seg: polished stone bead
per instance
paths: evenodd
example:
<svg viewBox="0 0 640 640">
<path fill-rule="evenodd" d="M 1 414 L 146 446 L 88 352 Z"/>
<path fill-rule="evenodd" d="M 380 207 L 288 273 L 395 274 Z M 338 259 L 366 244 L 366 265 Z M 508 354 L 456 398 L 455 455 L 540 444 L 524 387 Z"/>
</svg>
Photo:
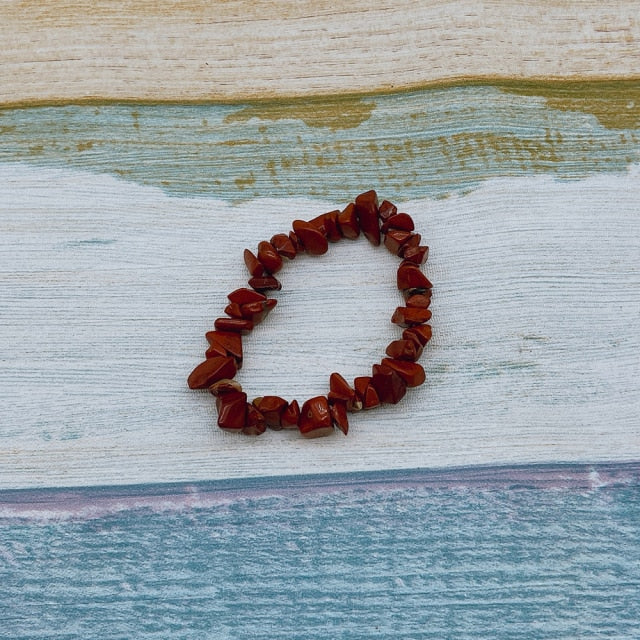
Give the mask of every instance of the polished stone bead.
<svg viewBox="0 0 640 640">
<path fill-rule="evenodd" d="M 432 335 L 432 330 L 431 325 L 420 325 L 404 330 L 402 336 L 406 339 L 413 339 L 418 340 L 423 347 L 431 339 Z"/>
<path fill-rule="evenodd" d="M 370 190 L 357 196 L 355 200 L 355 209 L 361 231 L 370 242 L 375 246 L 379 246 L 381 241 L 380 228 L 380 221 L 378 215 L 378 198 L 375 190 Z"/>
<path fill-rule="evenodd" d="M 347 406 L 345 402 L 337 400 L 330 404 L 330 412 L 333 423 L 344 435 L 347 435 L 349 426 L 347 412 Z"/>
<path fill-rule="evenodd" d="M 246 418 L 245 425 L 242 430 L 242 434 L 256 436 L 263 434 L 266 430 L 267 425 L 266 424 L 265 418 L 252 404 L 246 404 Z"/>
<path fill-rule="evenodd" d="M 308 400 L 302 405 L 299 421 L 299 430 L 302 435 L 308 438 L 323 437 L 331 434 L 334 430 L 328 402 L 328 399 L 324 396 L 318 396 Z"/>
<path fill-rule="evenodd" d="M 227 296 L 230 302 L 241 305 L 254 302 L 266 301 L 266 296 L 252 289 L 246 288 L 240 288 L 235 290 Z"/>
<path fill-rule="evenodd" d="M 283 411 L 281 415 L 281 425 L 283 429 L 290 429 L 297 428 L 299 420 L 300 414 L 300 408 L 297 400 L 293 400 Z"/>
<path fill-rule="evenodd" d="M 361 407 L 356 395 L 355 391 L 339 373 L 335 372 L 330 375 L 330 391 L 328 395 L 329 401 L 338 400 L 345 401 L 348 411 L 355 411 L 360 409 Z"/>
<path fill-rule="evenodd" d="M 407 213 L 400 213 L 393 215 L 386 219 L 381 226 L 381 233 L 387 233 L 391 229 L 409 231 L 413 231 L 415 227 L 412 219 Z"/>
<path fill-rule="evenodd" d="M 217 422 L 219 427 L 224 430 L 236 432 L 241 432 L 244 428 L 246 424 L 247 404 L 247 397 L 245 392 L 232 392 L 218 396 L 216 402 L 218 413 L 218 418 Z"/>
<path fill-rule="evenodd" d="M 401 255 L 404 260 L 411 262 L 417 265 L 422 265 L 427 261 L 429 248 L 428 246 L 421 246 L 409 245 L 403 247 L 402 250 Z"/>
<path fill-rule="evenodd" d="M 245 249 L 243 255 L 245 264 L 249 272 L 252 277 L 259 277 L 265 275 L 265 270 L 264 266 L 258 259 L 249 249 Z"/>
<path fill-rule="evenodd" d="M 256 277 L 249 279 L 248 284 L 254 289 L 261 292 L 266 291 L 272 290 L 279 291 L 282 285 L 275 277 L 271 276 L 265 276 L 261 277 Z"/>
<path fill-rule="evenodd" d="M 198 389 L 207 388 L 219 380 L 226 378 L 233 378 L 237 372 L 237 366 L 234 358 L 221 356 L 208 359 L 199 364 L 191 373 L 188 378 L 188 386 L 192 389 Z"/>
<path fill-rule="evenodd" d="M 407 387 L 415 387 L 424 383 L 425 379 L 425 373 L 423 368 L 419 363 L 389 358 L 382 358 L 382 365 L 393 369 L 402 379 L 406 383 Z"/>
<path fill-rule="evenodd" d="M 371 384 L 372 378 L 368 376 L 356 377 L 354 383 L 357 396 L 362 404 L 362 408 L 366 410 L 380 405 L 380 400 L 376 390 Z"/>
<path fill-rule="evenodd" d="M 320 255 L 325 254 L 328 250 L 328 240 L 315 226 L 308 222 L 300 220 L 294 220 L 292 225 L 295 233 L 306 252 L 315 255 Z"/>
<path fill-rule="evenodd" d="M 425 323 L 431 318 L 432 314 L 430 309 L 406 307 L 397 307 L 391 319 L 391 322 L 404 328 L 411 327 Z"/>
<path fill-rule="evenodd" d="M 393 341 L 386 347 L 386 354 L 394 359 L 411 361 L 415 362 L 421 355 L 423 348 L 418 342 L 412 339 L 406 339 Z"/>
<path fill-rule="evenodd" d="M 424 309 L 429 308 L 431 301 L 431 292 L 429 291 L 428 293 L 420 294 L 415 294 L 409 297 L 406 301 L 405 306 L 415 308 L 422 308 Z"/>
<path fill-rule="evenodd" d="M 217 397 L 221 396 L 225 394 L 230 393 L 241 392 L 242 390 L 241 384 L 232 379 L 225 379 L 220 380 L 209 386 L 209 392 L 213 395 Z"/>
<path fill-rule="evenodd" d="M 253 324 L 250 320 L 230 318 L 217 318 L 214 322 L 214 326 L 216 330 L 222 331 L 235 332 L 244 335 L 248 334 L 253 328 Z"/>
<path fill-rule="evenodd" d="M 298 238 L 294 231 L 290 231 L 288 234 L 289 238 L 297 253 L 303 252 L 304 248 L 299 244 Z"/>
<path fill-rule="evenodd" d="M 258 253 L 257 258 L 264 267 L 267 272 L 272 274 L 277 272 L 282 268 L 283 264 L 282 258 L 272 244 L 266 241 L 261 241 L 258 245 Z"/>
<path fill-rule="evenodd" d="M 338 216 L 337 220 L 340 231 L 343 237 L 351 239 L 355 239 L 359 237 L 360 233 L 360 229 L 354 203 L 350 203 Z"/>
<path fill-rule="evenodd" d="M 222 348 L 226 352 L 221 355 L 228 355 L 233 356 L 236 360 L 241 362 L 243 357 L 242 340 L 240 333 L 229 331 L 210 331 L 205 334 L 205 337 L 212 348 Z"/>
<path fill-rule="evenodd" d="M 413 234 L 409 231 L 390 229 L 384 238 L 384 246 L 394 255 L 399 255 L 405 244 L 411 240 Z"/>
<path fill-rule="evenodd" d="M 398 268 L 397 273 L 397 285 L 398 289 L 403 290 L 417 288 L 421 288 L 428 289 L 432 288 L 432 284 L 426 276 L 422 273 L 417 265 L 411 262 L 403 261 Z"/>
<path fill-rule="evenodd" d="M 372 370 L 372 379 L 371 384 L 375 389 L 382 403 L 396 404 L 403 398 L 406 393 L 406 384 L 394 369 L 383 365 L 373 365 Z"/>
<path fill-rule="evenodd" d="M 287 401 L 280 397 L 276 396 L 266 396 L 253 399 L 253 405 L 264 415 L 267 426 L 277 430 L 282 428 L 281 420 L 282 414 L 288 405 Z"/>
<path fill-rule="evenodd" d="M 253 322 L 254 326 L 260 323 L 277 304 L 277 300 L 273 299 L 269 299 L 261 302 L 248 303 L 241 306 L 241 313 L 243 318 Z"/>
<path fill-rule="evenodd" d="M 337 210 L 322 214 L 311 220 L 308 222 L 312 225 L 326 237 L 329 242 L 336 242 L 342 238 L 342 235 L 338 227 L 338 217 L 340 211 Z"/>
<path fill-rule="evenodd" d="M 206 350 L 205 355 L 206 358 L 209 359 L 213 357 L 221 357 L 219 356 L 225 357 L 229 355 L 225 349 L 221 346 L 216 344 L 217 345 L 212 345 Z"/>
<path fill-rule="evenodd" d="M 389 201 L 385 200 L 379 205 L 379 215 L 380 219 L 384 222 L 397 213 L 397 207 Z"/>
<path fill-rule="evenodd" d="M 272 245 L 280 255 L 288 259 L 294 259 L 297 254 L 297 250 L 288 234 L 277 234 L 272 237 L 270 241 Z"/>
<path fill-rule="evenodd" d="M 238 303 L 230 303 L 225 307 L 224 312 L 232 318 L 243 318 L 241 307 Z"/>
</svg>

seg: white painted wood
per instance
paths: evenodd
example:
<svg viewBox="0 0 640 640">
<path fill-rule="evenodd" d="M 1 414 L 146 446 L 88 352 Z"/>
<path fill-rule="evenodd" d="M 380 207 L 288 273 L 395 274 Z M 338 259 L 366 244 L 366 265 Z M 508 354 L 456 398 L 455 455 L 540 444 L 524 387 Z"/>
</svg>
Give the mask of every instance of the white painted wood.
<svg viewBox="0 0 640 640">
<path fill-rule="evenodd" d="M 432 249 L 426 271 L 434 282 L 434 339 L 422 358 L 429 377 L 424 387 L 410 391 L 401 404 L 352 416 L 350 435 L 306 442 L 294 433 L 270 432 L 257 439 L 222 433 L 216 428 L 213 398 L 186 388 L 186 377 L 205 349 L 204 333 L 223 310 L 227 293 L 245 282 L 242 250 L 287 229 L 295 217 L 310 217 L 341 203 L 265 200 L 235 206 L 206 199 L 171 198 L 160 191 L 89 173 L 3 164 L 0 173 L 0 487 L 84 485 L 350 470 L 552 461 L 637 460 L 640 456 L 640 171 L 563 183 L 544 177 L 494 180 L 465 197 L 403 203 Z M 325 392 L 327 375 L 336 369 L 349 378 L 365 374 L 399 330 L 388 321 L 400 298 L 394 284 L 396 258 L 362 240 L 335 245 L 324 258 L 301 257 L 285 267 L 277 310 L 245 342 L 245 365 L 238 377 L 251 397 L 271 392 L 300 399 Z"/>
</svg>

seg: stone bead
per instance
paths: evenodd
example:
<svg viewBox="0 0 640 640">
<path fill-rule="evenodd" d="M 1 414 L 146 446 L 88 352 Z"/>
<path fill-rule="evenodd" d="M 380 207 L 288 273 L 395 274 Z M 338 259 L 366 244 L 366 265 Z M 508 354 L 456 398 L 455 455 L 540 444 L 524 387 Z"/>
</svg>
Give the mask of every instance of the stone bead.
<svg viewBox="0 0 640 640">
<path fill-rule="evenodd" d="M 234 358 L 221 356 L 208 359 L 198 365 L 191 373 L 188 378 L 188 386 L 192 389 L 198 389 L 207 388 L 219 380 L 226 378 L 233 378 L 237 372 L 237 366 Z"/>
<path fill-rule="evenodd" d="M 276 273 L 282 268 L 283 264 L 282 258 L 270 242 L 262 241 L 258 245 L 258 253 L 257 258 L 264 267 L 267 272 L 271 274 Z"/>
<path fill-rule="evenodd" d="M 276 396 L 264 396 L 253 400 L 253 404 L 264 416 L 267 426 L 277 430 L 282 429 L 281 418 L 282 414 L 288 405 L 287 401 L 280 397 Z"/>
<path fill-rule="evenodd" d="M 384 365 L 373 365 L 372 370 L 372 379 L 371 384 L 375 389 L 382 403 L 395 404 L 399 402 L 405 395 L 407 386 L 405 382 L 394 369 Z"/>
<path fill-rule="evenodd" d="M 293 400 L 284 410 L 281 415 L 281 425 L 283 429 L 289 429 L 298 428 L 298 424 L 300 415 L 300 408 L 297 400 Z"/>
<path fill-rule="evenodd" d="M 325 396 L 319 396 L 307 400 L 302 406 L 298 425 L 300 433 L 305 437 L 311 438 L 327 436 L 333 433 L 334 429 L 329 407 L 328 400 Z"/>
<path fill-rule="evenodd" d="M 361 404 L 358 399 L 355 391 L 340 374 L 335 372 L 330 375 L 330 391 L 328 395 L 329 401 L 342 401 L 346 403 L 346 406 L 349 411 L 356 411 L 361 409 Z"/>
<path fill-rule="evenodd" d="M 378 198 L 375 190 L 370 190 L 357 196 L 355 200 L 355 209 L 361 231 L 370 242 L 375 246 L 379 246 L 381 240 L 380 227 L 380 223 L 378 215 Z"/>
<path fill-rule="evenodd" d="M 255 290 L 260 292 L 272 290 L 279 291 L 282 285 L 275 277 L 271 276 L 263 276 L 261 277 L 254 277 L 248 280 L 248 284 Z"/>
<path fill-rule="evenodd" d="M 338 226 L 343 237 L 351 239 L 357 239 L 360 234 L 360 229 L 354 203 L 350 203 L 338 216 Z"/>
<path fill-rule="evenodd" d="M 416 341 L 412 339 L 405 339 L 401 340 L 392 341 L 387 347 L 385 352 L 389 357 L 400 360 L 415 361 L 419 358 L 422 353 L 423 347 Z"/>
<path fill-rule="evenodd" d="M 432 330 L 431 325 L 420 325 L 404 330 L 402 336 L 406 339 L 413 339 L 418 340 L 423 347 L 431 339 L 432 335 Z"/>
<path fill-rule="evenodd" d="M 225 357 L 229 355 L 225 349 L 219 345 L 212 345 L 205 351 L 205 358 L 208 359 L 215 357 Z"/>
<path fill-rule="evenodd" d="M 370 409 L 380 405 L 380 400 L 377 392 L 371 383 L 372 378 L 368 376 L 354 378 L 354 385 L 357 395 L 360 401 L 364 410 Z"/>
<path fill-rule="evenodd" d="M 305 250 L 304 249 L 300 244 L 296 235 L 294 231 L 290 231 L 288 235 L 291 242 L 295 249 L 297 253 L 303 252 Z"/>
<path fill-rule="evenodd" d="M 246 288 L 240 288 L 235 290 L 227 296 L 231 303 L 236 303 L 240 305 L 256 302 L 266 301 L 266 296 L 252 289 Z"/>
<path fill-rule="evenodd" d="M 260 302 L 248 303 L 241 306 L 241 314 L 243 318 L 253 322 L 254 326 L 260 323 L 266 316 L 277 304 L 277 300 L 273 299 L 269 299 Z"/>
<path fill-rule="evenodd" d="M 394 255 L 399 255 L 405 244 L 411 240 L 413 234 L 409 231 L 392 229 L 385 235 L 384 242 L 385 247 Z"/>
<path fill-rule="evenodd" d="M 424 289 L 428 289 L 432 288 L 432 284 L 426 276 L 422 273 L 417 265 L 411 262 L 403 261 L 398 268 L 397 273 L 397 285 L 398 289 L 402 290 L 418 288 Z"/>
<path fill-rule="evenodd" d="M 384 222 L 397 213 L 397 207 L 389 201 L 385 200 L 379 205 L 379 215 L 380 219 Z"/>
<path fill-rule="evenodd" d="M 212 348 L 219 348 L 224 349 L 225 353 L 221 355 L 229 355 L 233 357 L 238 361 L 241 362 L 243 357 L 242 340 L 240 333 L 229 331 L 210 331 L 205 334 L 205 337 Z"/>
<path fill-rule="evenodd" d="M 241 307 L 238 303 L 230 303 L 225 307 L 224 312 L 232 318 L 243 318 Z"/>
<path fill-rule="evenodd" d="M 218 397 L 230 393 L 241 392 L 242 390 L 241 384 L 232 379 L 222 379 L 212 384 L 209 388 L 209 392 L 216 397 Z"/>
<path fill-rule="evenodd" d="M 246 424 L 247 404 L 247 397 L 245 392 L 233 392 L 232 393 L 224 394 L 218 397 L 216 401 L 218 416 L 217 424 L 221 429 L 236 432 L 241 432 L 244 428 Z"/>
<path fill-rule="evenodd" d="M 424 383 L 425 379 L 425 373 L 423 368 L 419 363 L 389 358 L 382 358 L 382 365 L 393 369 L 402 379 L 406 383 L 407 387 L 415 387 Z"/>
<path fill-rule="evenodd" d="M 297 250 L 288 234 L 277 234 L 272 237 L 270 241 L 272 245 L 280 255 L 290 260 L 294 259 L 297 254 Z"/>
<path fill-rule="evenodd" d="M 250 320 L 230 318 L 217 318 L 214 322 L 214 326 L 216 330 L 222 331 L 235 332 L 244 335 L 248 334 L 253 328 L 253 324 Z"/>
<path fill-rule="evenodd" d="M 340 212 L 337 210 L 322 214 L 308 222 L 315 227 L 331 242 L 336 242 L 342 238 L 342 235 L 339 229 L 337 219 Z"/>
<path fill-rule="evenodd" d="M 418 246 L 410 245 L 402 247 L 401 257 L 402 255 L 403 260 L 411 262 L 417 265 L 422 265 L 427 261 L 429 248 L 428 246 Z"/>
<path fill-rule="evenodd" d="M 381 233 L 387 233 L 391 229 L 407 231 L 413 231 L 415 227 L 412 219 L 407 213 L 399 213 L 391 216 L 385 220 L 381 226 Z"/>
<path fill-rule="evenodd" d="M 242 434 L 256 436 L 263 434 L 266 430 L 267 425 L 266 424 L 265 417 L 252 405 L 247 403 L 246 408 L 246 418 L 245 425 L 242 430 Z"/>
<path fill-rule="evenodd" d="M 408 307 L 397 307 L 391 319 L 391 322 L 405 328 L 411 327 L 425 323 L 431 318 L 432 314 L 429 309 Z"/>
<path fill-rule="evenodd" d="M 294 220 L 292 225 L 295 233 L 300 242 L 306 251 L 313 255 L 320 255 L 325 254 L 328 250 L 328 240 L 317 228 L 310 223 L 300 220 Z"/>
<path fill-rule="evenodd" d="M 429 308 L 431 301 L 431 292 L 421 294 L 415 294 L 409 297 L 406 301 L 405 306 L 415 308 L 422 308 L 424 309 Z"/>
<path fill-rule="evenodd" d="M 253 253 L 248 249 L 244 249 L 244 261 L 247 268 L 249 272 L 252 277 L 259 277 L 265 275 L 265 269 L 263 265 Z"/>
<path fill-rule="evenodd" d="M 337 400 L 330 404 L 330 412 L 333 423 L 344 435 L 347 435 L 349 426 L 348 422 L 347 409 L 346 403 L 342 401 Z"/>
</svg>

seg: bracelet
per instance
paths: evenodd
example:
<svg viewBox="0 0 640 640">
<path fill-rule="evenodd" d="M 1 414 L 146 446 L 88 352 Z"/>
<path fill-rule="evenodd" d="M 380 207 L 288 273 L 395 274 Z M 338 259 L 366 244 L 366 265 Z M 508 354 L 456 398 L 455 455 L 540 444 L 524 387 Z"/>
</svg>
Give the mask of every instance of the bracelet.
<svg viewBox="0 0 640 640">
<path fill-rule="evenodd" d="M 429 321 L 432 284 L 419 268 L 428 258 L 428 247 L 421 245 L 421 235 L 414 232 L 414 221 L 405 213 L 398 213 L 396 206 L 386 200 L 379 204 L 376 192 L 371 190 L 360 195 L 342 211 L 337 210 L 322 214 L 309 221 L 295 220 L 289 233 L 274 235 L 269 242 L 260 241 L 256 254 L 245 248 L 244 260 L 250 275 L 249 288 L 240 288 L 229 294 L 226 315 L 215 320 L 214 330 L 206 333 L 208 345 L 205 361 L 198 365 L 187 378 L 190 389 L 208 389 L 216 398 L 219 428 L 227 431 L 259 436 L 267 430 L 296 429 L 304 436 L 310 438 L 330 435 L 336 427 L 346 435 L 348 430 L 347 412 L 370 409 L 383 403 L 396 404 L 404 397 L 407 388 L 419 386 L 425 381 L 424 369 L 417 361 L 432 334 Z M 383 245 L 402 260 L 397 271 L 397 286 L 405 296 L 405 306 L 397 307 L 390 321 L 402 328 L 402 338 L 391 342 L 386 349 L 386 357 L 372 367 L 371 376 L 356 377 L 352 387 L 338 372 L 330 373 L 328 395 L 310 398 L 300 406 L 296 399 L 290 402 L 278 396 L 263 396 L 249 402 L 239 383 L 233 379 L 243 362 L 242 336 L 248 334 L 277 304 L 277 299 L 267 297 L 266 292 L 279 291 L 282 285 L 274 275 L 300 252 L 321 256 L 328 251 L 329 244 L 344 238 L 357 239 L 361 232 L 375 246 Z"/>
</svg>

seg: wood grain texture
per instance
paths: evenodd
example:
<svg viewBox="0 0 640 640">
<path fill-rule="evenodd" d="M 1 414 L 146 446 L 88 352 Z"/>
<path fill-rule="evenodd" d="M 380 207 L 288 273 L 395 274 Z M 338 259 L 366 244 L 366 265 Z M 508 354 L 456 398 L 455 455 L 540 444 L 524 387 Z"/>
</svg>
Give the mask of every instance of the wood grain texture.
<svg viewBox="0 0 640 640">
<path fill-rule="evenodd" d="M 362 0 L 336 3 L 325 1 L 281 2 L 238 0 L 224 2 L 186 1 L 84 3 L 71 1 L 34 3 L 18 0 L 7 0 L 0 5 L 0 104 L 111 99 L 148 100 L 232 100 L 281 96 L 307 96 L 400 89 L 466 79 L 596 78 L 604 79 L 637 77 L 640 66 L 640 27 L 635 0 L 623 0 L 611 5 L 598 0 L 513 2 L 463 0 L 378 3 Z"/>
</svg>

